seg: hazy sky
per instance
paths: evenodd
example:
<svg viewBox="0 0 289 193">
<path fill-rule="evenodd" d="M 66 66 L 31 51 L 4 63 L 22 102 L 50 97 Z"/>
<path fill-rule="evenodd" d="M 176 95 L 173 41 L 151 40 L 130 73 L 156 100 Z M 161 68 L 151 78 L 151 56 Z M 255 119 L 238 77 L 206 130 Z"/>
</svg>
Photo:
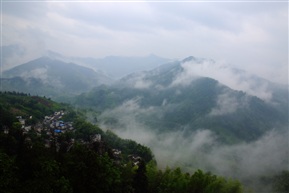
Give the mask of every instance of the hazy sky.
<svg viewBox="0 0 289 193">
<path fill-rule="evenodd" d="M 102 57 L 110 55 L 141 56 L 153 53 L 166 58 L 177 58 L 181 59 L 191 55 L 198 57 L 210 58 L 242 67 L 249 70 L 255 71 L 266 77 L 275 77 L 280 82 L 286 82 L 288 74 L 288 2 L 284 1 L 274 2 L 223 2 L 165 2 L 157 1 L 127 2 L 67 1 L 14 1 L 2 0 L 2 45 L 18 44 L 24 47 L 23 58 L 29 59 L 42 54 L 46 50 L 52 50 L 68 56 L 79 56 Z"/>
</svg>

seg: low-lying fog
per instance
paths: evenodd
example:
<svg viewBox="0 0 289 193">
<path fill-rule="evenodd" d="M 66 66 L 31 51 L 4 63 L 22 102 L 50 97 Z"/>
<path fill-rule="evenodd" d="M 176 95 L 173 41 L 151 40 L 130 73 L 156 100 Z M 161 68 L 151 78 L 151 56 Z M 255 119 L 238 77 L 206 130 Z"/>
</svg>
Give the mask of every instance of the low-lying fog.
<svg viewBox="0 0 289 193">
<path fill-rule="evenodd" d="M 289 158 L 288 141 L 288 133 L 285 129 L 275 128 L 261 136 L 258 140 L 247 143 L 246 142 L 230 145 L 224 144 L 220 141 L 215 133 L 205 128 L 201 128 L 189 134 L 184 128 L 180 127 L 178 131 L 162 133 L 160 133 L 153 129 L 148 127 L 144 124 L 139 122 L 136 117 L 138 113 L 144 113 L 144 111 L 152 111 L 152 108 L 143 109 L 139 107 L 135 101 L 130 101 L 112 110 L 105 111 L 100 117 L 100 123 L 102 118 L 109 116 L 118 119 L 118 126 L 112 128 L 108 125 L 100 124 L 103 129 L 112 129 L 118 135 L 123 138 L 132 139 L 151 148 L 157 161 L 159 167 L 164 168 L 167 166 L 174 167 L 181 167 L 184 171 L 193 172 L 199 168 L 206 171 L 210 171 L 215 174 L 239 179 L 243 183 L 256 189 L 256 187 L 260 190 L 258 185 L 263 177 L 273 176 L 283 170 L 288 169 Z M 270 187 L 266 187 L 264 183 L 260 187 L 268 191 Z"/>
</svg>

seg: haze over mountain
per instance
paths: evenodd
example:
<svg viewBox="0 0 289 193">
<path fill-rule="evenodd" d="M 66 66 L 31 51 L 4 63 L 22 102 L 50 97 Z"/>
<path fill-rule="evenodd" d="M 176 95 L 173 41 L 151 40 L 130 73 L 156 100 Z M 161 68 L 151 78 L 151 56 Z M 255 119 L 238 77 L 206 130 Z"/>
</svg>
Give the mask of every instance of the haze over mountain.
<svg viewBox="0 0 289 193">
<path fill-rule="evenodd" d="M 94 107 L 101 111 L 111 108 L 118 108 L 118 112 L 122 115 L 120 108 L 137 108 L 144 111 L 138 116 L 138 121 L 142 121 L 152 128 L 156 127 L 160 130 L 173 130 L 183 128 L 194 130 L 201 128 L 214 128 L 220 134 L 226 133 L 225 138 L 229 138 L 245 140 L 254 140 L 266 131 L 277 125 L 282 125 L 287 123 L 287 86 L 278 86 L 273 83 L 240 70 L 220 65 L 212 60 L 200 58 L 188 57 L 182 61 L 169 63 L 150 71 L 136 73 L 127 76 L 121 79 L 111 86 L 101 86 L 94 89 L 90 92 L 79 96 L 76 103 L 81 106 L 85 106 Z M 113 116 L 114 113 L 108 112 L 107 116 Z"/>
<path fill-rule="evenodd" d="M 198 58 L 191 56 L 179 61 L 172 61 L 150 70 L 135 72 L 124 77 L 115 82 L 101 73 L 102 69 L 95 71 L 90 68 L 67 62 L 68 59 L 55 53 L 50 53 L 50 57 L 42 57 L 4 72 L 1 80 L 2 90 L 12 90 L 51 97 L 61 97 L 62 101 L 69 101 L 62 97 L 72 96 L 83 93 L 72 100 L 74 105 L 83 108 L 89 108 L 98 111 L 97 122 L 102 128 L 111 129 L 121 137 L 135 140 L 150 147 L 153 151 L 159 164 L 163 167 L 167 165 L 174 166 L 180 166 L 189 172 L 199 168 L 222 175 L 238 178 L 245 182 L 254 178 L 252 182 L 245 184 L 254 187 L 258 187 L 260 177 L 277 173 L 286 168 L 288 161 L 288 149 L 284 148 L 288 145 L 288 134 L 286 130 L 288 123 L 288 85 L 276 84 L 240 69 L 210 59 Z M 119 57 L 112 57 L 112 67 Z M 95 121 L 94 115 L 88 114 L 88 119 Z M 260 154 L 264 159 L 263 163 L 259 161 Z"/>
<path fill-rule="evenodd" d="M 197 1 L 169 2 L 163 1 L 114 1 L 110 2 L 96 1 L 40 1 L 34 2 L 5 0 L 1 3 L 2 29 L 1 51 L 1 90 L 11 90 L 27 92 L 42 95 L 73 104 L 80 108 L 84 108 L 89 120 L 114 131 L 122 137 L 133 139 L 151 147 L 160 165 L 181 166 L 188 171 L 194 171 L 198 168 L 215 173 L 240 179 L 247 185 L 253 182 L 256 192 L 273 193 L 267 185 L 271 176 L 284 169 L 288 170 L 289 157 L 288 138 L 288 2 L 284 0 L 278 1 L 227 1 L 221 3 L 209 0 L 205 3 Z M 31 74 L 35 77 L 25 78 L 16 76 L 3 79 L 2 71 L 30 62 L 43 56 L 67 64 L 72 63 L 86 68 L 84 76 L 78 77 L 77 73 L 60 78 L 55 75 L 61 76 L 70 70 L 68 66 L 59 72 L 55 66 L 52 74 L 46 73 L 45 67 L 23 74 L 26 77 Z M 114 79 L 112 85 L 103 85 L 99 79 L 95 80 L 95 72 L 98 78 L 103 76 Z M 86 73 L 88 68 L 94 73 Z M 42 74 L 37 79 L 34 74 Z M 86 76 L 93 81 L 86 81 Z M 121 62 L 120 66 L 115 61 Z"/>
<path fill-rule="evenodd" d="M 260 182 L 265 192 L 266 188 L 260 181 L 261 176 L 265 176 L 269 173 L 274 173 L 287 167 L 288 159 L 288 141 L 287 127 L 288 123 L 288 86 L 276 84 L 242 70 L 220 64 L 210 59 L 190 57 L 183 60 L 168 63 L 150 71 L 135 73 L 127 76 L 110 86 L 102 86 L 95 88 L 90 92 L 81 94 L 74 103 L 80 107 L 87 107 L 94 108 L 99 111 L 98 122 L 103 128 L 112 129 L 119 135 L 125 138 L 130 138 L 149 146 L 153 150 L 160 165 L 170 165 L 181 166 L 189 171 L 199 167 L 224 175 L 238 178 L 250 185 L 256 187 Z M 260 161 L 260 154 L 265 161 Z"/>
<path fill-rule="evenodd" d="M 146 70 L 150 70 L 170 61 L 170 59 L 162 58 L 152 54 L 145 56 L 134 57 L 114 56 L 108 56 L 103 58 L 83 57 L 67 57 L 55 52 L 51 51 L 47 51 L 45 55 L 52 58 L 63 61 L 69 62 L 73 62 L 90 68 L 94 70 L 105 74 L 115 80 L 116 80 L 124 76 L 132 73 Z"/>
<path fill-rule="evenodd" d="M 3 56 L 3 64 L 8 64 L 13 61 L 15 67 L 4 71 L 1 76 L 2 85 L 2 89 L 11 91 L 14 90 L 22 92 L 28 92 L 32 94 L 46 95 L 46 96 L 54 98 L 57 96 L 67 96 L 82 93 L 80 92 L 88 91 L 94 87 L 103 84 L 109 84 L 121 77 L 131 73 L 154 68 L 170 60 L 159 57 L 152 54 L 148 56 L 140 57 L 129 57 L 111 56 L 100 59 L 93 58 L 73 57 L 67 57 L 52 51 L 46 51 L 43 55 L 45 56 L 35 59 L 24 64 L 17 65 L 17 62 L 13 58 L 23 52 L 24 55 L 25 49 L 18 45 L 12 45 L 1 47 L 4 51 Z M 3 65 L 4 70 L 7 66 Z"/>
<path fill-rule="evenodd" d="M 172 59 L 163 58 L 152 54 L 145 56 L 135 56 L 131 57 L 127 56 L 107 56 L 103 58 L 87 57 L 81 57 L 65 56 L 59 53 L 49 50 L 40 53 L 41 57 L 47 57 L 54 60 L 58 60 L 67 63 L 74 63 L 85 67 L 90 68 L 97 72 L 104 74 L 112 79 L 116 80 L 124 76 L 132 73 L 146 70 L 150 70 L 157 67 L 170 61 Z M 2 69 L 5 71 L 22 64 L 21 61 L 26 61 L 28 62 L 36 58 L 31 59 L 25 58 L 26 52 L 25 48 L 20 45 L 16 44 L 15 45 L 1 46 L 2 51 L 3 49 Z"/>
<path fill-rule="evenodd" d="M 126 75 L 137 72 L 146 70 L 150 70 L 162 64 L 166 63 L 171 60 L 163 58 L 157 56 L 153 54 L 150 55 L 141 57 L 130 57 L 112 56 L 108 56 L 104 58 L 96 59 L 98 58 L 73 58 L 74 61 L 80 64 L 86 65 L 91 68 L 97 71 L 100 71 L 106 74 L 110 77 L 116 80 L 125 76 Z"/>
<path fill-rule="evenodd" d="M 103 74 L 96 72 L 91 69 L 72 63 L 68 63 L 46 57 L 42 57 L 29 62 L 15 67 L 2 73 L 2 84 L 3 90 L 26 92 L 33 94 L 45 95 L 48 97 L 52 97 L 67 96 L 79 94 L 83 92 L 88 91 L 94 87 L 103 84 L 109 84 L 113 81 Z"/>
</svg>

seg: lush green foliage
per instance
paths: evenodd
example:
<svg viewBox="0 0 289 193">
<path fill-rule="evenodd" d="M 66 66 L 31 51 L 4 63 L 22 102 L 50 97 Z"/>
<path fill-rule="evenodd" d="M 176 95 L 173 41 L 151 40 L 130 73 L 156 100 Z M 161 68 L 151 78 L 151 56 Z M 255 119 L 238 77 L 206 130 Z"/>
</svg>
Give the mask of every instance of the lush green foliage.
<svg viewBox="0 0 289 193">
<path fill-rule="evenodd" d="M 51 110 L 60 108 L 62 106 L 47 99 L 36 97 L 31 97 L 21 94 L 5 94 L 1 93 L 1 112 L 4 116 L 1 116 L 0 141 L 0 187 L 1 191 L 9 193 L 23 192 L 24 193 L 36 193 L 40 192 L 49 193 L 85 193 L 98 192 L 111 193 L 123 192 L 127 193 L 162 192 L 204 192 L 208 193 L 216 191 L 222 193 L 238 193 L 242 191 L 241 184 L 237 181 L 225 179 L 199 170 L 192 175 L 183 173 L 179 168 L 172 170 L 168 168 L 164 171 L 158 169 L 152 158 L 151 150 L 131 140 L 123 140 L 110 131 L 104 132 L 98 127 L 86 122 L 71 111 L 65 118 L 69 120 L 74 119 L 74 124 L 75 132 L 62 134 L 57 137 L 50 147 L 45 147 L 43 136 L 39 136 L 32 132 L 24 134 L 19 123 L 14 119 L 15 115 L 14 109 L 17 107 L 17 115 L 21 112 L 23 116 L 32 115 L 37 117 L 36 121 L 40 121 L 40 118 L 46 113 L 51 113 Z M 116 162 L 116 159 L 112 152 L 112 148 L 121 149 L 123 156 L 122 162 Z M 102 134 L 102 142 L 89 142 L 94 134 Z M 143 158 L 136 164 L 127 157 L 131 154 L 140 156 Z M 73 136 L 77 141 L 68 149 L 67 146 Z M 42 109 L 42 115 L 36 116 L 38 109 Z M 8 133 L 3 132 L 6 129 L 10 129 Z"/>
<path fill-rule="evenodd" d="M 274 190 L 279 193 L 289 193 L 289 172 L 288 170 L 286 171 L 282 171 L 280 174 L 275 176 L 274 179 Z"/>
<path fill-rule="evenodd" d="M 164 193 L 168 192 L 181 193 L 185 192 L 194 193 L 212 193 L 216 192 L 221 193 L 242 193 L 242 186 L 238 181 L 234 180 L 226 180 L 225 178 L 214 175 L 198 170 L 192 175 L 188 173 L 183 173 L 180 168 L 172 169 L 166 167 L 165 171 L 157 170 L 155 164 L 151 163 L 147 164 L 148 188 L 149 192 L 154 193 Z"/>
<path fill-rule="evenodd" d="M 74 124 L 74 127 L 77 128 L 74 134 L 72 135 L 77 139 L 81 139 L 86 141 L 90 141 L 91 137 L 95 134 L 101 134 L 103 140 L 108 148 L 109 149 L 117 149 L 121 151 L 122 153 L 122 159 L 124 159 L 124 161 L 128 161 L 128 156 L 131 155 L 136 155 L 141 157 L 146 161 L 144 162 L 148 162 L 153 159 L 153 156 L 151 151 L 149 148 L 139 144 L 132 140 L 126 139 L 122 139 L 115 134 L 111 131 L 109 131 L 109 130 L 105 132 L 102 130 L 97 126 L 85 121 L 82 119 L 77 119 Z"/>
<path fill-rule="evenodd" d="M 2 76 L 0 80 L 2 86 L 2 90 L 9 91 L 28 92 L 34 95 L 46 96 L 63 101 L 73 95 L 79 94 L 83 92 L 87 92 L 95 86 L 111 81 L 109 78 L 102 74 L 94 71 L 92 69 L 81 66 L 76 64 L 63 62 L 59 60 L 51 59 L 47 57 L 42 57 L 23 64 L 15 67 L 2 73 Z M 33 73 L 37 71 L 41 71 L 41 73 Z M 26 76 L 22 77 L 24 73 Z"/>
<path fill-rule="evenodd" d="M 83 107 L 95 108 L 96 111 L 111 110 L 116 107 L 123 105 L 126 101 L 138 99 L 137 101 L 138 109 L 136 118 L 138 122 L 143 123 L 149 128 L 151 128 L 155 131 L 166 132 L 186 127 L 188 131 L 194 131 L 200 128 L 204 128 L 209 129 L 216 133 L 222 141 L 230 143 L 241 141 L 250 141 L 255 140 L 271 128 L 288 124 L 288 102 L 285 100 L 280 100 L 273 105 L 253 96 L 248 95 L 243 92 L 233 90 L 225 86 L 210 78 L 200 78 L 185 86 L 171 87 L 164 87 L 172 81 L 168 75 L 165 74 L 161 77 L 149 77 L 147 81 L 152 82 L 152 88 L 142 89 L 135 88 L 123 81 L 123 85 L 111 86 L 101 86 L 96 88 L 90 92 L 79 95 L 74 102 L 76 106 Z M 115 127 L 118 127 L 118 116 L 108 114 L 102 121 Z M 159 89 L 153 87 L 160 84 L 165 88 Z M 214 115 L 210 114 L 214 108 L 218 113 Z M 226 112 L 226 108 L 235 108 L 234 110 Z M 287 95 L 281 92 L 279 97 Z M 277 97 L 275 92 L 274 101 Z M 225 113 L 221 111 L 224 108 Z"/>
<path fill-rule="evenodd" d="M 112 148 L 116 148 L 121 150 L 124 155 L 137 155 L 141 157 L 147 162 L 153 159 L 153 156 L 151 151 L 148 147 L 144 146 L 141 145 L 132 140 L 126 139 L 125 140 L 120 138 L 112 132 L 111 131 L 107 131 L 104 135 L 103 138 L 110 146 Z"/>
<path fill-rule="evenodd" d="M 141 162 L 138 167 L 134 166 L 129 162 L 125 165 L 116 165 L 111 157 L 107 153 L 100 155 L 93 149 L 81 144 L 77 144 L 68 152 L 57 152 L 53 149 L 46 148 L 40 143 L 32 143 L 32 145 L 24 142 L 23 135 L 20 137 L 20 141 L 15 139 L 20 136 L 13 134 L 0 134 L 1 141 L 15 141 L 14 146 L 1 144 L 0 155 L 1 161 L 0 188 L 5 192 L 61 192 L 65 193 L 78 192 L 76 193 L 89 192 L 150 192 L 154 193 L 159 192 L 178 192 L 182 193 L 187 192 L 198 193 L 202 192 L 207 193 L 213 192 L 224 193 L 239 193 L 243 191 L 241 185 L 238 181 L 229 180 L 206 173 L 199 170 L 192 175 L 182 173 L 179 168 L 172 170 L 168 168 L 164 171 L 158 170 L 155 164 L 151 161 L 146 167 L 145 162 Z"/>
<path fill-rule="evenodd" d="M 1 127 L 5 125 L 11 127 L 13 122 L 17 121 L 15 117 L 20 116 L 27 119 L 31 124 L 36 123 L 40 121 L 47 115 L 53 114 L 56 111 L 62 109 L 69 109 L 68 105 L 59 104 L 44 97 L 32 96 L 23 93 L 9 92 L 0 93 L 0 110 L 1 114 L 0 121 L 0 125 Z"/>
</svg>

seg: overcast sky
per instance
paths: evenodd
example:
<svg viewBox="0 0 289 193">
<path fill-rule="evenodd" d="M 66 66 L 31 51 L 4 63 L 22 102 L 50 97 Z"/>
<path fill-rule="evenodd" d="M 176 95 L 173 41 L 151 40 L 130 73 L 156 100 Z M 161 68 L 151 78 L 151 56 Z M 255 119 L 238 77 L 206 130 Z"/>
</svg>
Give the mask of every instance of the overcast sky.
<svg viewBox="0 0 289 193">
<path fill-rule="evenodd" d="M 255 72 L 279 82 L 287 82 L 288 74 L 288 2 L 206 2 L 115 2 L 100 2 L 92 1 L 80 2 L 66 1 L 58 2 L 54 1 L 36 2 L 31 1 L 17 2 L 2 0 L 2 45 L 18 44 L 24 47 L 25 58 L 29 59 L 43 54 L 45 50 L 52 50 L 67 56 L 87 56 L 99 58 L 111 55 L 132 56 L 144 56 L 152 53 L 165 58 L 177 58 L 181 59 L 191 55 L 198 57 L 211 58 L 217 61 L 228 63 Z"/>
</svg>

